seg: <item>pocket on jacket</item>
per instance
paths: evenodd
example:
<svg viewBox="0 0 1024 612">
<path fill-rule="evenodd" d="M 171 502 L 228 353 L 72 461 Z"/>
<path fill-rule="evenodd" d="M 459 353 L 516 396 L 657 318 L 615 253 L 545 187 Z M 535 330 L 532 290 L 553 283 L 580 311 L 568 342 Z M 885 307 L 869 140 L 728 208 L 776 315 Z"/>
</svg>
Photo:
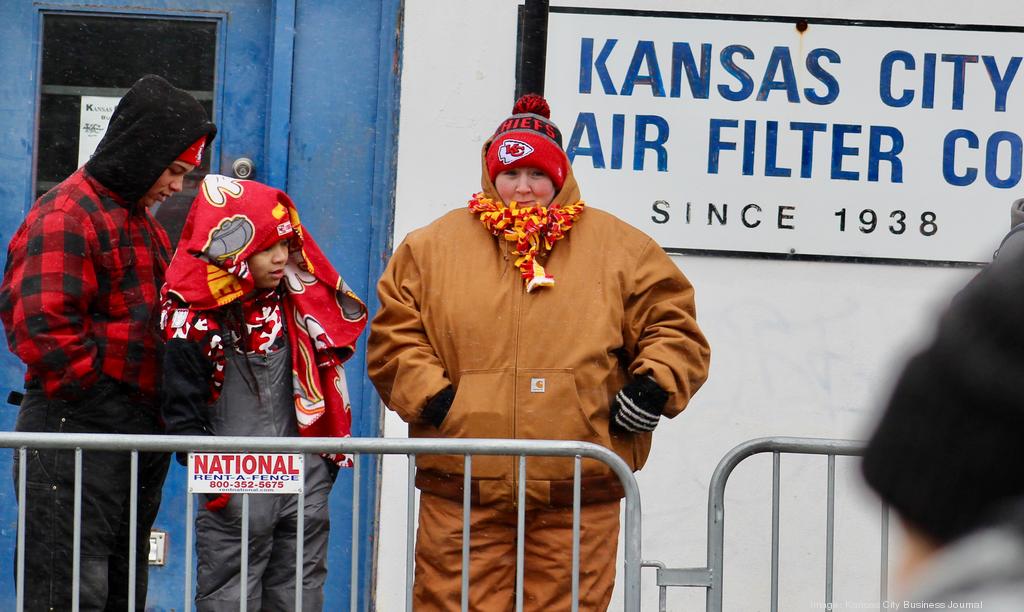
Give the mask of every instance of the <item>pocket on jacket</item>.
<svg viewBox="0 0 1024 612">
<path fill-rule="evenodd" d="M 574 440 L 601 443 L 601 437 L 585 412 L 577 390 L 573 369 L 534 369 L 520 371 L 516 384 L 516 395 L 518 400 L 517 421 L 518 439 Z"/>
<path fill-rule="evenodd" d="M 110 290 L 112 294 L 118 294 L 121 298 L 109 299 L 110 315 L 122 316 L 130 312 L 132 308 L 144 302 L 143 290 L 139 283 L 139 275 L 134 269 L 138 262 L 134 248 L 130 246 L 122 246 L 118 245 L 109 251 L 103 252 L 100 256 L 100 263 L 110 284 Z"/>
<path fill-rule="evenodd" d="M 608 446 L 591 421 L 580 398 L 572 369 L 532 369 L 520 371 L 516 381 L 516 396 L 518 404 L 516 417 L 517 437 L 521 439 L 562 440 L 589 442 L 604 446 Z M 527 460 L 528 479 L 554 480 L 571 479 L 573 472 L 573 460 L 566 458 L 538 458 Z"/>
<path fill-rule="evenodd" d="M 494 369 L 490 370 L 470 370 L 461 373 L 453 402 L 440 428 L 443 437 L 462 438 L 513 438 L 512 417 L 508 412 L 511 405 L 510 387 L 511 371 L 507 369 Z"/>
<path fill-rule="evenodd" d="M 511 406 L 512 402 L 512 370 L 507 368 L 462 371 L 458 379 L 455 397 L 448 413 L 437 432 L 437 438 L 513 438 Z M 508 457 L 475 455 L 472 464 L 472 473 L 475 478 L 492 479 L 509 477 L 511 461 Z M 417 462 L 419 468 L 450 474 L 462 474 L 464 467 L 464 457 L 456 455 L 421 455 Z"/>
</svg>

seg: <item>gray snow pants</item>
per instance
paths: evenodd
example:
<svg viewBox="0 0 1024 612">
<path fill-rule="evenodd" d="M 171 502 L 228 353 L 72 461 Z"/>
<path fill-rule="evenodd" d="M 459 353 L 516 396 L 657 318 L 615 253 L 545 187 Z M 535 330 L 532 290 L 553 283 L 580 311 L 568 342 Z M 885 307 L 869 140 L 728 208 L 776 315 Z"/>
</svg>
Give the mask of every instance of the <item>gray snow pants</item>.
<svg viewBox="0 0 1024 612">
<path fill-rule="evenodd" d="M 292 395 L 291 360 L 287 348 L 268 355 L 239 355 L 227 347 L 224 388 L 211 413 L 211 430 L 218 435 L 259 436 L 298 436 Z M 297 497 L 292 495 L 252 494 L 249 498 L 249 531 L 247 588 L 248 598 L 247 609 L 272 611 L 293 610 L 295 601 Z M 240 577 L 242 495 L 234 494 L 225 508 L 218 511 L 200 510 L 196 520 L 197 582 L 196 607 L 198 612 L 237 611 L 242 597 Z M 327 573 L 326 560 L 329 529 L 328 497 L 334 480 L 324 460 L 317 454 L 306 454 L 305 459 L 305 486 L 302 597 L 304 611 L 318 611 L 323 609 L 323 587 Z"/>
</svg>

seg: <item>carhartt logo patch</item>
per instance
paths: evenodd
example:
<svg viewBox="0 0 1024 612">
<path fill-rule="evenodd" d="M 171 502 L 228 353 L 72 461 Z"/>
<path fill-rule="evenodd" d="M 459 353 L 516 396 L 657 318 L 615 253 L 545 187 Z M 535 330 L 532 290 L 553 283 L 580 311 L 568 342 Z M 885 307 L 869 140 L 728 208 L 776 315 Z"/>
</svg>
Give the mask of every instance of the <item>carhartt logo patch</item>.
<svg viewBox="0 0 1024 612">
<path fill-rule="evenodd" d="M 530 389 L 531 393 L 544 393 L 546 389 L 546 378 L 531 378 L 530 385 Z"/>
<path fill-rule="evenodd" d="M 531 154 L 535 150 L 532 146 L 524 142 L 513 139 L 506 139 L 500 146 L 497 154 L 499 159 L 502 164 L 508 165 Z"/>
</svg>

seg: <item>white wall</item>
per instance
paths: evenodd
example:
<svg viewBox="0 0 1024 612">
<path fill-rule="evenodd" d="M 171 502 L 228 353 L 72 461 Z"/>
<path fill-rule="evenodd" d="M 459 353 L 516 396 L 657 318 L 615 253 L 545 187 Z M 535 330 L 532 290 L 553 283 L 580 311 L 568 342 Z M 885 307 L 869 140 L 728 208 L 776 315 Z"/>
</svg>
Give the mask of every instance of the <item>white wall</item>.
<svg viewBox="0 0 1024 612">
<path fill-rule="evenodd" d="M 698 319 L 713 348 L 710 379 L 681 416 L 658 426 L 651 460 L 639 476 L 644 506 L 643 556 L 676 567 L 704 565 L 708 482 L 718 461 L 731 447 L 750 438 L 773 435 L 863 439 L 905 356 L 927 337 L 935 317 L 952 293 L 975 273 L 971 269 L 774 261 L 688 256 L 675 259 L 697 289 Z M 447 211 L 462 206 L 479 185 L 479 147 L 498 122 L 509 114 L 513 97 L 517 3 L 507 0 L 406 0 L 395 241 Z M 783 459 L 781 610 L 810 610 L 823 599 L 825 460 Z M 767 609 L 771 459 L 757 456 L 737 469 L 728 489 L 725 580 L 726 610 Z M 878 505 L 863 491 L 852 460 L 839 460 L 835 600 L 867 603 L 878 597 Z M 949 0 L 920 3 L 865 0 L 854 2 L 779 0 L 770 4 L 773 15 L 1012 25 L 1024 23 L 1024 4 L 1001 1 L 971 4 Z M 378 566 L 377 609 L 402 610 L 404 593 L 405 461 L 385 462 Z M 561 5 L 758 14 L 769 6 L 762 1 L 578 1 Z M 670 591 L 669 609 L 703 609 L 703 595 L 695 589 Z M 652 574 L 645 574 L 644 610 L 657 609 L 657 594 Z M 388 412 L 385 435 L 405 437 L 405 425 Z M 588 193 L 583 183 L 584 200 L 598 208 L 609 194 Z"/>
</svg>

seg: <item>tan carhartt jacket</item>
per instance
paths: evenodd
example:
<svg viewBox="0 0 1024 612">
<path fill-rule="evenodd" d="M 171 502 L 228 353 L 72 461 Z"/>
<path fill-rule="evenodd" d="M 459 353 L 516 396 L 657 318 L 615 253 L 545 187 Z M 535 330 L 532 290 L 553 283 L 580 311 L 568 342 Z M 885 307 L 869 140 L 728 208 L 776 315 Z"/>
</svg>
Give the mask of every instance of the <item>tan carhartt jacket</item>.
<svg viewBox="0 0 1024 612">
<path fill-rule="evenodd" d="M 386 405 L 409 423 L 411 437 L 493 438 L 583 440 L 612 449 L 634 470 L 641 469 L 650 451 L 651 434 L 609 432 L 609 404 L 615 394 L 631 377 L 649 375 L 670 395 L 663 413 L 670 417 L 680 413 L 707 377 L 710 349 L 696 322 L 693 287 L 653 239 L 603 211 L 587 207 L 574 226 L 542 262 L 556 284 L 527 293 L 506 241 L 497 240 L 463 207 L 412 233 L 398 246 L 377 287 L 381 305 L 372 323 L 368 349 L 368 373 Z M 478 503 L 512 507 L 518 479 L 518 457 L 473 457 L 473 500 Z M 571 505 L 573 460 L 564 458 L 528 458 L 527 463 L 527 494 L 531 504 Z M 416 484 L 423 490 L 461 499 L 463 458 L 452 456 L 420 456 Z M 603 463 L 583 461 L 583 503 L 618 499 L 623 495 L 617 479 Z M 439 429 L 420 419 L 426 402 L 451 384 L 456 397 Z M 578 201 L 579 191 L 571 171 L 552 205 Z M 484 192 L 499 199 L 484 169 Z"/>
</svg>

